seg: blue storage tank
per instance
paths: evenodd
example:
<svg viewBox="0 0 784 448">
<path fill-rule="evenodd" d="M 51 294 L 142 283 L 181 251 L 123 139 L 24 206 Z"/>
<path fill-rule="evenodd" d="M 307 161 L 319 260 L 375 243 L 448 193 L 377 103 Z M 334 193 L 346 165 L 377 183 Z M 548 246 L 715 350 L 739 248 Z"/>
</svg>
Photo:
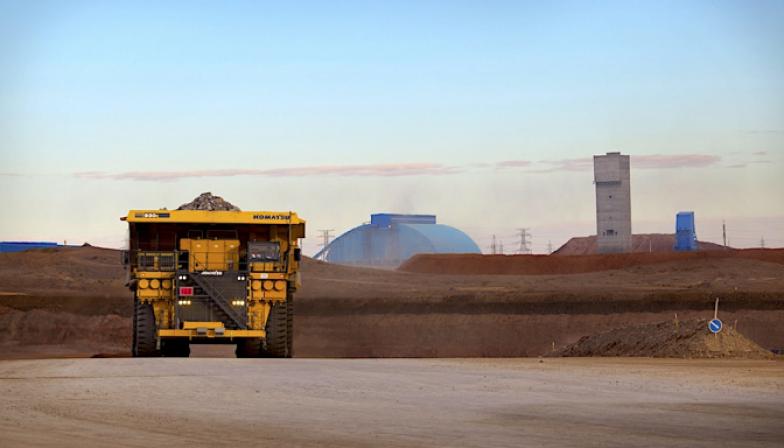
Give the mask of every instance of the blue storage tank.
<svg viewBox="0 0 784 448">
<path fill-rule="evenodd" d="M 366 266 L 395 267 L 417 253 L 481 253 L 480 249 L 470 237 L 456 228 L 441 224 L 436 224 L 436 215 L 409 215 L 381 213 L 371 215 L 371 223 L 361 225 L 339 236 L 324 250 L 325 260 L 331 263 Z"/>
<path fill-rule="evenodd" d="M 53 242 L 36 242 L 14 241 L 4 241 L 0 243 L 0 253 L 15 252 L 19 252 L 32 249 L 46 248 L 57 247 L 59 243 Z"/>
<path fill-rule="evenodd" d="M 674 249 L 677 251 L 694 251 L 698 250 L 698 245 L 696 233 L 694 212 L 690 211 L 688 212 L 678 212 L 676 216 L 675 244 Z"/>
</svg>

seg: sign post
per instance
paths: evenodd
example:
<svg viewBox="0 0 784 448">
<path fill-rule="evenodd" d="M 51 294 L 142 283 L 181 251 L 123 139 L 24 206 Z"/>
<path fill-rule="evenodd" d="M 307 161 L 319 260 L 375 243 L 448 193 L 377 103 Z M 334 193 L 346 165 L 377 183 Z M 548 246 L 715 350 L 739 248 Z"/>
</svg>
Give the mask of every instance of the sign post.
<svg viewBox="0 0 784 448">
<path fill-rule="evenodd" d="M 708 324 L 708 328 L 715 336 L 722 330 L 723 326 L 722 320 L 718 319 L 718 314 L 719 298 L 716 298 L 714 312 L 714 317 Z"/>
</svg>

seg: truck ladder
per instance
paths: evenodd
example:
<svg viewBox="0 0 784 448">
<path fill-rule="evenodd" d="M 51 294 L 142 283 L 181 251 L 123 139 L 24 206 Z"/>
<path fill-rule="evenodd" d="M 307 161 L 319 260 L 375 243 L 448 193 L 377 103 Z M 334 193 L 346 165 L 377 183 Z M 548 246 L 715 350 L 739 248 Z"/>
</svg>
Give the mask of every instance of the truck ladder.
<svg viewBox="0 0 784 448">
<path fill-rule="evenodd" d="M 202 288 L 212 302 L 218 306 L 240 329 L 247 329 L 246 320 L 233 309 L 231 307 L 228 301 L 219 290 L 213 287 L 209 282 L 197 275 L 191 275 L 190 278 L 193 279 L 196 284 Z"/>
</svg>

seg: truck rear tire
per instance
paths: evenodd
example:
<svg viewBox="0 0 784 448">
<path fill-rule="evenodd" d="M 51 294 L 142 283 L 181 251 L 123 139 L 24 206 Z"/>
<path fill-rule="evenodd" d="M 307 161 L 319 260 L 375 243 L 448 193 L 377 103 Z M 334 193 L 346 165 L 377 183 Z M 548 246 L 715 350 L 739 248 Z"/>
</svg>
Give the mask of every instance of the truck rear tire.
<svg viewBox="0 0 784 448">
<path fill-rule="evenodd" d="M 293 329 L 294 307 L 293 303 L 294 299 L 293 291 L 289 291 L 288 296 L 287 303 L 287 342 L 288 356 L 289 358 L 293 357 L 293 338 L 294 334 Z"/>
<path fill-rule="evenodd" d="M 132 355 L 135 357 L 149 357 L 160 356 L 160 352 L 156 349 L 156 324 L 154 312 L 152 304 L 142 302 L 135 300 L 133 323 L 134 332 L 133 337 Z"/>
<path fill-rule="evenodd" d="M 256 358 L 264 356 L 263 345 L 263 340 L 259 338 L 246 338 L 238 341 L 235 353 L 237 358 Z"/>
<path fill-rule="evenodd" d="M 278 302 L 273 304 L 266 326 L 265 352 L 267 356 L 282 358 L 292 358 L 293 334 L 293 296 L 289 296 L 285 302 Z"/>
</svg>

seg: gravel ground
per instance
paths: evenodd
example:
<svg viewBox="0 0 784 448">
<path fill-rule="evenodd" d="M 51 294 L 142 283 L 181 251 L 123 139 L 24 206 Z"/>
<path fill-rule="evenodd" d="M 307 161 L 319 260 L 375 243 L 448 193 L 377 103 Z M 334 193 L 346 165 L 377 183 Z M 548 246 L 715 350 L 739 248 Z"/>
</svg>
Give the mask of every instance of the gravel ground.
<svg viewBox="0 0 784 448">
<path fill-rule="evenodd" d="M 784 361 L 758 361 L 638 359 L 376 359 L 354 360 L 299 359 L 290 360 L 193 358 L 189 359 L 127 359 L 65 359 L 0 361 L 0 446 L 329 446 L 532 446 L 551 447 L 587 446 L 748 447 L 779 446 L 784 437 Z"/>
</svg>

